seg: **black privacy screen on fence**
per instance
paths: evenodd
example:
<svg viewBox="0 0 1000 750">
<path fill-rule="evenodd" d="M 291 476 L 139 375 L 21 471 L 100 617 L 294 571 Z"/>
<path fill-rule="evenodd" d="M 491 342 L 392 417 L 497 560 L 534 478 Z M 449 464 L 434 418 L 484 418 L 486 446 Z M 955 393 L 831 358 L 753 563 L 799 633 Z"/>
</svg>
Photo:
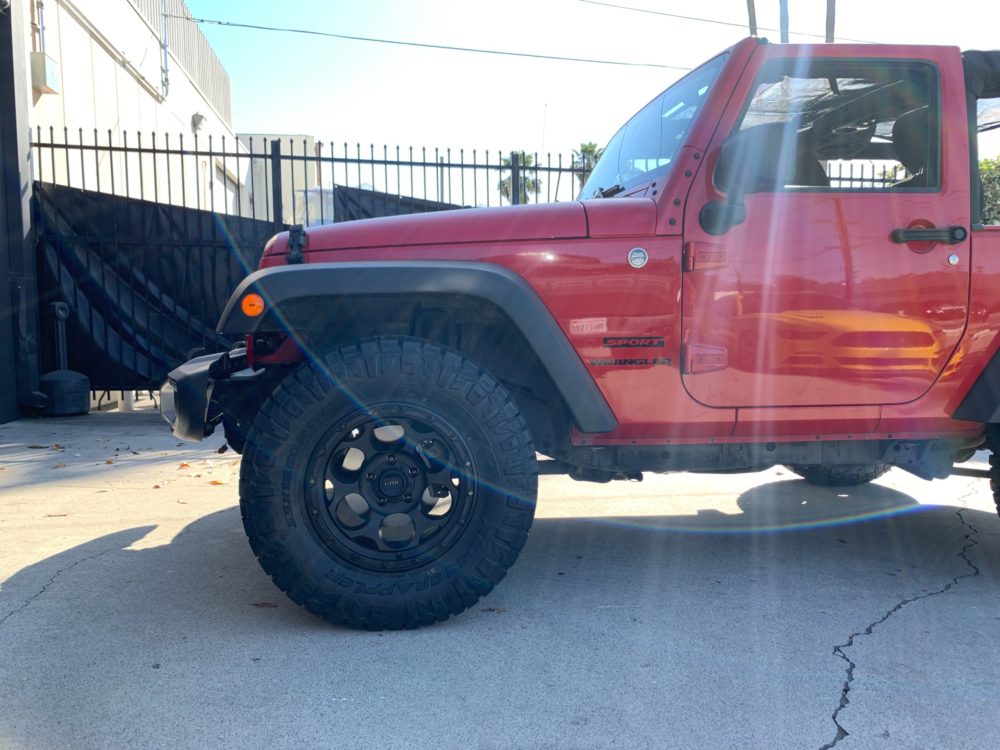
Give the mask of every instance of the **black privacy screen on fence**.
<svg viewBox="0 0 1000 750">
<path fill-rule="evenodd" d="M 313 226 L 386 216 L 453 209 L 574 200 L 594 163 L 592 158 L 506 151 L 337 145 L 307 136 L 268 136 L 206 137 L 162 134 L 51 128 L 34 130 L 31 150 L 35 189 L 34 208 L 39 244 L 42 372 L 56 368 L 56 330 L 49 302 L 67 302 L 72 312 L 67 325 L 68 366 L 89 376 L 93 390 L 156 389 L 170 370 L 196 351 L 222 351 L 230 344 L 213 332 L 224 305 L 239 281 L 257 265 L 264 243 L 274 233 L 290 224 Z"/>
<path fill-rule="evenodd" d="M 331 192 L 334 211 L 339 221 L 347 221 L 388 216 L 430 212 L 460 208 L 459 206 L 443 202 L 393 195 L 387 193 L 364 189 L 340 186 L 334 186 Z"/>
<path fill-rule="evenodd" d="M 193 354 L 226 350 L 232 344 L 213 331 L 229 296 L 241 280 L 257 266 L 266 240 L 277 231 L 274 223 L 37 182 L 34 186 L 34 209 L 39 242 L 43 371 L 55 368 L 54 321 L 48 303 L 66 301 L 72 312 L 67 324 L 68 368 L 87 374 L 94 390 L 157 389 L 169 371 Z"/>
</svg>

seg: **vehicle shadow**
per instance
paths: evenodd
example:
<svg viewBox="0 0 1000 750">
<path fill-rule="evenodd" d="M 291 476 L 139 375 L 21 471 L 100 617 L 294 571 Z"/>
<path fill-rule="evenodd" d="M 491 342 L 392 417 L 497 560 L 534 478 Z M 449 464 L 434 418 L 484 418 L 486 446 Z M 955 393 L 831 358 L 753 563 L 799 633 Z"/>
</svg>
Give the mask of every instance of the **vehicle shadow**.
<svg viewBox="0 0 1000 750">
<path fill-rule="evenodd" d="M 629 600 L 630 582 L 665 572 L 695 580 L 741 571 L 769 569 L 768 576 L 795 578 L 804 567 L 847 578 L 874 566 L 888 565 L 945 578 L 961 573 L 965 565 L 957 556 L 971 532 L 972 538 L 1000 534 L 1000 520 L 994 514 L 966 509 L 959 518 L 956 508 L 920 504 L 902 492 L 875 484 L 854 488 L 818 488 L 796 479 L 759 485 L 738 496 L 739 514 L 727 514 L 708 507 L 686 515 L 537 518 L 520 558 L 491 597 L 532 607 L 533 596 L 550 597 L 549 585 L 557 578 L 576 581 L 588 588 L 605 578 L 609 569 L 629 572 L 628 579 L 615 585 L 618 599 Z M 197 631 L 231 628 L 273 633 L 275 628 L 296 630 L 328 627 L 285 598 L 258 567 L 244 535 L 237 507 L 204 516 L 183 529 L 168 545 L 133 549 L 154 527 L 136 527 L 97 538 L 18 571 L 0 586 L 0 622 L 14 624 L 54 594 L 67 599 L 81 621 L 104 624 L 111 629 L 142 627 L 176 618 L 197 621 L 183 626 Z M 1000 571 L 996 550 L 980 544 L 976 560 L 985 572 Z M 450 621 L 460 628 L 462 618 Z"/>
</svg>

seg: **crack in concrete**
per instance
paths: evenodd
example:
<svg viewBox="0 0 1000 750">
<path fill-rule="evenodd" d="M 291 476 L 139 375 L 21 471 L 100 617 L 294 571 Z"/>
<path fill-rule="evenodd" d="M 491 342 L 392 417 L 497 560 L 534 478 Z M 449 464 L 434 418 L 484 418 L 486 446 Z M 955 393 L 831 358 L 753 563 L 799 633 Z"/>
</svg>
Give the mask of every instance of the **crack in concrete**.
<svg viewBox="0 0 1000 750">
<path fill-rule="evenodd" d="M 844 651 L 853 646 L 857 638 L 871 635 L 875 629 L 908 604 L 940 595 L 949 591 L 963 579 L 978 576 L 981 570 L 968 557 L 969 550 L 980 543 L 975 537 L 979 531 L 967 521 L 963 512 L 966 508 L 959 508 L 956 513 L 961 525 L 970 531 L 964 535 L 965 543 L 957 555 L 966 565 L 970 571 L 952 578 L 950 582 L 938 589 L 901 600 L 880 618 L 867 625 L 863 630 L 852 633 L 846 642 L 834 647 L 833 654 L 847 663 L 846 677 L 843 683 L 839 703 L 832 715 L 832 719 L 837 729 L 835 739 L 821 746 L 820 750 L 830 750 L 850 734 L 839 721 L 839 715 L 850 703 L 849 694 L 857 664 Z M 976 490 L 971 489 L 959 499 L 962 503 Z"/>
<path fill-rule="evenodd" d="M 0 626 L 2 626 L 9 618 L 28 607 L 31 603 L 40 597 L 55 581 L 61 574 L 85 562 L 118 550 L 118 548 L 112 548 L 83 558 L 74 562 L 67 566 L 56 571 L 43 586 L 40 590 L 31 596 L 20 606 L 10 611 L 0 619 Z"/>
</svg>

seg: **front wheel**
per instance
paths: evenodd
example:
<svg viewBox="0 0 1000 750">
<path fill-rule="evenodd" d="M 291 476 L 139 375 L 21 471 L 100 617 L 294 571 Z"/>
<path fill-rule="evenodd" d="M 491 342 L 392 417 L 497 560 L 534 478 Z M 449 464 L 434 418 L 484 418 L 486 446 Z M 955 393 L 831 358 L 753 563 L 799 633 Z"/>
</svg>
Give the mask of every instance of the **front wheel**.
<svg viewBox="0 0 1000 750">
<path fill-rule="evenodd" d="M 892 467 L 888 464 L 880 463 L 872 464 L 840 465 L 788 465 L 787 468 L 813 485 L 836 487 L 857 486 L 870 482 L 886 473 Z"/>
<path fill-rule="evenodd" d="M 332 622 L 367 629 L 394 629 L 431 624 L 467 609 L 499 583 L 523 546 L 533 519 L 538 470 L 532 440 L 523 416 L 505 389 L 489 374 L 456 351 L 413 338 L 374 338 L 340 349 L 291 373 L 265 402 L 249 430 L 241 468 L 240 493 L 244 525 L 253 550 L 265 571 L 292 600 Z"/>
</svg>

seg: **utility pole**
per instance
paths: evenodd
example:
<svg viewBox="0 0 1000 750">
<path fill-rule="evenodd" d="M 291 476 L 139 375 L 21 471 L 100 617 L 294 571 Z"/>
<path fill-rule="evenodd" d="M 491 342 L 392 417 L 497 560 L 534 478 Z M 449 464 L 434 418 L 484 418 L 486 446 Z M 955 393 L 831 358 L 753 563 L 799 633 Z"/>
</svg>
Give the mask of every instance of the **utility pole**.
<svg viewBox="0 0 1000 750">
<path fill-rule="evenodd" d="M 781 43 L 789 43 L 789 29 L 788 6 L 788 0 L 779 0 L 780 8 L 780 39 Z"/>
<path fill-rule="evenodd" d="M 830 43 L 834 42 L 835 16 L 835 8 L 836 0 L 827 0 L 826 25 L 826 42 Z"/>
<path fill-rule="evenodd" d="M 757 36 L 758 34 L 755 7 L 755 0 L 747 0 L 747 4 L 749 25 L 750 36 Z"/>
</svg>

